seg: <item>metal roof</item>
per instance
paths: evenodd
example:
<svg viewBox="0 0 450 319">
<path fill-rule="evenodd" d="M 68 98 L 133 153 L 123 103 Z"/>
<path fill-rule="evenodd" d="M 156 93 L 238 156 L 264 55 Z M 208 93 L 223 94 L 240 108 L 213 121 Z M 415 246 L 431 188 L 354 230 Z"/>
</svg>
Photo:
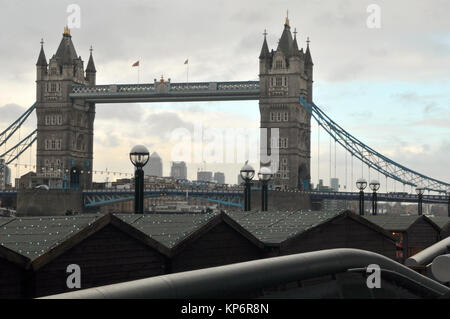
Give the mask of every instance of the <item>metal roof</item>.
<svg viewBox="0 0 450 319">
<path fill-rule="evenodd" d="M 422 216 L 416 215 L 407 216 L 397 215 L 370 215 L 368 216 L 362 216 L 369 221 L 387 230 L 392 231 L 405 231 L 419 218 Z"/>
<path fill-rule="evenodd" d="M 99 214 L 90 214 L 88 215 L 69 216 L 29 217 L 19 217 L 13 218 L 7 222 L 0 221 L 0 245 L 9 249 L 32 260 L 42 255 L 65 240 L 103 216 Z"/>
<path fill-rule="evenodd" d="M 151 238 L 159 242 L 168 248 L 173 248 L 179 242 L 193 233 L 200 228 L 212 218 L 218 214 L 216 213 L 199 214 L 185 213 L 165 213 L 163 214 L 147 214 L 137 217 L 135 215 L 113 214 L 116 216 L 145 234 Z"/>
<path fill-rule="evenodd" d="M 450 222 L 450 217 L 444 216 L 426 216 L 431 220 L 441 228 L 441 229 L 448 225 Z"/>
<path fill-rule="evenodd" d="M 227 213 L 230 217 L 234 219 L 257 238 L 267 244 L 279 244 L 287 239 L 305 231 L 312 227 L 316 226 L 338 215 L 339 211 L 269 211 L 265 212 L 261 211 L 253 211 L 244 213 L 240 212 Z"/>
</svg>

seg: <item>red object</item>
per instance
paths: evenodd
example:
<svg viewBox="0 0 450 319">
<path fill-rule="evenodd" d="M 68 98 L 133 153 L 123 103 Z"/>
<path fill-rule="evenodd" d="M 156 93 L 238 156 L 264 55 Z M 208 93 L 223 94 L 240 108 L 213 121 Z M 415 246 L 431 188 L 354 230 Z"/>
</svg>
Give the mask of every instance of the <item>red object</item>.
<svg viewBox="0 0 450 319">
<path fill-rule="evenodd" d="M 139 66 L 139 61 L 136 62 L 132 65 L 132 67 Z"/>
</svg>

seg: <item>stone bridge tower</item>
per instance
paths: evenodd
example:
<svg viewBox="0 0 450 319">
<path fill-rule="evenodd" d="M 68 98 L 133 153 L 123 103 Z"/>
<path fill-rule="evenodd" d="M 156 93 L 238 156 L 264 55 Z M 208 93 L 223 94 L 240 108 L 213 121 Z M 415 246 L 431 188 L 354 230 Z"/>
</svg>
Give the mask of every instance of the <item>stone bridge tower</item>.
<svg viewBox="0 0 450 319">
<path fill-rule="evenodd" d="M 72 89 L 72 85 L 95 85 L 96 77 L 96 70 L 91 52 L 85 73 L 82 59 L 77 54 L 71 38 L 70 30 L 67 26 L 64 31 L 63 36 L 56 53 L 51 57 L 48 64 L 45 55 L 42 41 L 41 49 L 37 63 L 37 91 L 36 95 L 37 129 L 37 177 L 52 188 L 90 188 L 92 183 L 93 139 L 93 129 L 95 113 L 95 103 L 87 103 L 83 100 L 72 100 L 69 95 Z"/>
<path fill-rule="evenodd" d="M 279 186 L 284 189 L 310 189 L 310 148 L 311 116 L 300 103 L 298 97 L 302 96 L 308 102 L 312 102 L 313 68 L 308 39 L 306 50 L 299 49 L 296 38 L 296 30 L 292 36 L 288 18 L 286 18 L 283 31 L 276 50 L 269 51 L 265 32 L 263 44 L 259 58 L 260 62 L 260 97 L 259 101 L 261 128 L 267 128 L 267 154 L 270 155 L 274 147 L 279 147 L 279 162 L 275 163 L 273 159 L 271 165 L 279 168 L 272 180 L 272 187 Z M 270 128 L 279 128 L 279 139 L 272 137 Z M 262 150 L 266 147 L 262 144 Z"/>
</svg>

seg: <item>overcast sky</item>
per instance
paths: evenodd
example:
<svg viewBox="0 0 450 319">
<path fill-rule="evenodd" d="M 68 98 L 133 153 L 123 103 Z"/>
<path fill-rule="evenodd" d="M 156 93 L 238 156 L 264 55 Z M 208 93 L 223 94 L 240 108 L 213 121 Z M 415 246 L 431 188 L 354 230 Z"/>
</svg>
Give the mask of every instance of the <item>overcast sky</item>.
<svg viewBox="0 0 450 319">
<path fill-rule="evenodd" d="M 87 65 L 89 48 L 92 44 L 97 71 L 97 84 L 137 83 L 137 69 L 130 66 L 140 60 L 140 82 L 151 82 L 162 75 L 174 82 L 186 81 L 186 66 L 182 63 L 189 58 L 189 81 L 233 81 L 258 79 L 258 58 L 263 39 L 263 31 L 267 28 L 269 49 L 276 49 L 288 8 L 291 28 L 297 28 L 299 47 L 304 47 L 308 35 L 314 64 L 314 101 L 333 119 L 352 134 L 379 152 L 412 169 L 441 180 L 450 181 L 450 34 L 450 1 L 362 1 L 324 0 L 292 1 L 20 1 L 0 0 L 0 131 L 35 102 L 35 66 L 42 37 L 47 58 L 55 53 L 70 15 L 66 10 L 71 3 L 80 7 L 81 27 L 70 30 L 75 47 Z M 251 128 L 256 133 L 259 126 L 259 107 L 256 101 L 249 102 L 132 104 L 98 105 L 95 124 L 94 169 L 131 172 L 127 154 L 133 145 L 141 143 L 160 154 L 164 162 L 164 174 L 168 176 L 175 142 L 171 138 L 174 129 L 185 128 L 190 131 L 200 123 L 203 127 L 236 129 Z M 320 165 L 319 176 L 329 183 L 329 139 L 322 130 L 320 134 L 320 154 L 318 158 L 317 124 L 312 122 L 312 181 L 317 184 L 319 159 Z M 188 163 L 188 177 L 195 179 L 197 169 L 202 166 L 209 170 L 225 172 L 227 183 L 235 183 L 241 163 L 198 163 Z M 346 179 L 344 151 L 337 148 L 337 173 L 342 185 L 351 183 L 349 157 Z M 380 28 L 368 28 L 367 20 L 372 13 L 367 10 L 372 3 L 380 7 Z M 22 136 L 36 126 L 36 118 L 31 117 L 22 131 Z M 20 162 L 34 163 L 34 148 L 31 155 L 25 153 Z M 361 174 L 355 163 L 354 181 Z M 22 167 L 15 175 L 26 173 Z M 104 175 L 94 177 L 104 181 Z"/>
</svg>

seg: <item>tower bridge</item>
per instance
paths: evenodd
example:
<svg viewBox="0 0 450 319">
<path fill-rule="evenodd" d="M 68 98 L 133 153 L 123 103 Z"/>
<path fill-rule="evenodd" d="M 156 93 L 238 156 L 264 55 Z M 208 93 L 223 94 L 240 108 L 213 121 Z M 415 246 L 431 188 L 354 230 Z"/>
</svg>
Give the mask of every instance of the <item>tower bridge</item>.
<svg viewBox="0 0 450 319">
<path fill-rule="evenodd" d="M 279 151 L 278 171 L 271 182 L 287 191 L 308 191 L 311 180 L 311 118 L 351 155 L 368 167 L 403 185 L 422 186 L 427 190 L 443 193 L 449 188 L 450 184 L 424 175 L 396 162 L 377 152 L 353 136 L 330 118 L 313 102 L 313 63 L 308 39 L 305 49 L 299 49 L 296 34 L 292 35 L 289 20 L 286 19 L 276 50 L 269 50 L 265 32 L 259 58 L 259 81 L 223 81 L 174 83 L 169 79 L 161 79 L 145 84 L 118 84 L 96 85 L 96 69 L 91 49 L 86 69 L 82 59 L 76 52 L 69 29 L 66 27 L 56 53 L 47 61 L 42 40 L 36 67 L 36 102 L 18 119 L 0 134 L 0 146 L 5 144 L 34 110 L 37 115 L 37 129 L 29 136 L 0 156 L 7 157 L 6 165 L 12 163 L 33 143 L 37 143 L 36 163 L 37 177 L 52 188 L 81 189 L 85 191 L 85 205 L 94 205 L 112 194 L 92 194 L 88 191 L 92 186 L 94 126 L 96 105 L 104 103 L 165 102 L 179 102 L 257 100 L 259 104 L 261 129 L 279 129 L 279 138 L 275 142 L 269 132 L 266 140 L 260 142 L 269 155 L 275 149 Z M 310 192 L 311 197 L 338 199 L 355 199 L 355 193 L 322 193 Z M 386 195 L 386 201 L 416 201 L 416 196 L 393 198 Z M 224 194 L 230 198 L 229 203 L 239 204 L 238 194 Z M 215 201 L 214 194 L 197 194 Z M 112 200 L 123 200 L 120 194 L 115 194 Z M 430 202 L 436 201 L 441 202 L 441 198 L 429 198 Z"/>
<path fill-rule="evenodd" d="M 259 81 L 248 81 L 244 82 L 240 81 L 230 82 L 200 82 L 172 83 L 161 78 L 161 80 L 151 84 L 98 85 L 92 86 L 74 85 L 69 97 L 73 99 L 82 99 L 88 102 L 98 103 L 151 102 L 191 102 L 214 101 L 253 100 L 259 100 L 260 92 Z"/>
</svg>

